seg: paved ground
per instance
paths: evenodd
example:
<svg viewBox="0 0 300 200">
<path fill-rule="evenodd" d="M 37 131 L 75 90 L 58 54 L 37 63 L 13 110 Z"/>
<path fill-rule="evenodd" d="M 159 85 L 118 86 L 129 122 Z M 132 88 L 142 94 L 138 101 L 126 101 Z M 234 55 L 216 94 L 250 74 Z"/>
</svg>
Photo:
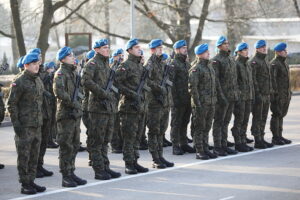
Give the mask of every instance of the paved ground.
<svg viewBox="0 0 300 200">
<path fill-rule="evenodd" d="M 20 186 L 17 181 L 16 158 L 15 148 L 13 139 L 14 135 L 12 127 L 6 127 L 0 128 L 0 162 L 6 165 L 5 169 L 0 170 L 0 199 L 76 199 L 108 199 L 112 200 L 135 199 L 179 199 L 227 200 L 231 199 L 244 200 L 252 199 L 267 200 L 300 200 L 300 137 L 299 133 L 300 125 L 300 96 L 294 96 L 290 107 L 290 111 L 284 122 L 284 135 L 293 140 L 292 144 L 265 150 L 258 150 L 248 153 L 241 153 L 234 156 L 223 157 L 215 160 L 202 161 L 196 160 L 194 154 L 186 154 L 183 156 L 172 156 L 170 147 L 165 148 L 165 154 L 167 159 L 176 162 L 176 167 L 165 170 L 158 170 L 152 169 L 149 173 L 130 176 L 124 174 L 124 165 L 121 154 L 109 154 L 113 169 L 122 172 L 122 177 L 118 179 L 106 181 L 96 181 L 93 177 L 93 170 L 88 166 L 87 152 L 79 153 L 76 162 L 78 175 L 88 180 L 88 184 L 84 186 L 70 189 L 61 187 L 61 176 L 58 171 L 58 150 L 48 150 L 45 160 L 47 168 L 54 171 L 55 175 L 49 178 L 38 179 L 36 182 L 47 187 L 47 192 L 32 196 L 25 196 L 20 194 Z M 141 164 L 151 167 L 151 159 L 148 151 L 141 151 Z M 266 139 L 270 140 L 271 136 L 268 125 Z M 82 141 L 85 141 L 85 137 L 82 133 Z M 83 132 L 86 130 L 82 127 Z"/>
</svg>

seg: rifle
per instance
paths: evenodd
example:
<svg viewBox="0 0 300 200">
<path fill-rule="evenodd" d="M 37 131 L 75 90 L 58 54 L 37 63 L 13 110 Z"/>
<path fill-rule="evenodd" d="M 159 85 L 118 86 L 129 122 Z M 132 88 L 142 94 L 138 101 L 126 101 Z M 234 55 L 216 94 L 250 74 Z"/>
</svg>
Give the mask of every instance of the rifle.
<svg viewBox="0 0 300 200">
<path fill-rule="evenodd" d="M 83 68 L 85 62 L 83 58 L 80 63 L 80 69 L 76 75 L 75 89 L 74 89 L 72 97 L 72 102 L 76 102 L 75 101 L 79 99 L 77 98 L 83 99 L 83 95 L 81 94 L 79 90 L 80 86 L 81 79 L 81 75 Z"/>
<path fill-rule="evenodd" d="M 166 90 L 168 86 L 171 87 L 173 86 L 173 82 L 169 80 L 169 74 L 172 69 L 175 66 L 171 65 L 172 58 L 174 57 L 174 52 L 173 52 L 170 57 L 171 57 L 168 61 L 164 68 L 163 76 L 160 86 L 166 88 Z M 157 96 L 157 101 L 162 104 L 163 104 L 164 100 L 164 98 L 163 94 L 159 94 L 161 95 Z"/>
<path fill-rule="evenodd" d="M 109 77 L 107 81 L 106 87 L 103 89 L 107 92 L 113 91 L 114 92 L 117 94 L 118 94 L 118 88 L 117 88 L 113 85 L 115 77 L 116 71 L 120 63 L 120 59 L 111 67 Z"/>
</svg>

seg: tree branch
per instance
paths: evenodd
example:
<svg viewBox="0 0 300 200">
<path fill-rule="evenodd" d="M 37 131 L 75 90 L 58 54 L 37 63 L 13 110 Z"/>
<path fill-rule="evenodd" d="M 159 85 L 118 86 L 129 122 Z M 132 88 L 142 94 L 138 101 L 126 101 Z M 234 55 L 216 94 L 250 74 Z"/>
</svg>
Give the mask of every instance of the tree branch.
<svg viewBox="0 0 300 200">
<path fill-rule="evenodd" d="M 56 2 L 53 6 L 53 10 L 54 12 L 61 7 L 65 6 L 70 0 L 63 0 Z"/>
<path fill-rule="evenodd" d="M 58 25 L 62 23 L 68 19 L 82 7 L 85 3 L 89 2 L 89 0 L 85 0 L 82 2 L 71 12 L 63 19 L 57 22 L 53 22 L 51 25 L 51 28 Z"/>
<path fill-rule="evenodd" d="M 15 38 L 15 36 L 11 34 L 5 33 L 4 31 L 0 30 L 0 34 L 6 37 L 13 38 Z"/>
<path fill-rule="evenodd" d="M 300 17 L 300 11 L 299 6 L 297 0 L 293 0 L 294 6 L 296 10 L 298 17 Z"/>
</svg>

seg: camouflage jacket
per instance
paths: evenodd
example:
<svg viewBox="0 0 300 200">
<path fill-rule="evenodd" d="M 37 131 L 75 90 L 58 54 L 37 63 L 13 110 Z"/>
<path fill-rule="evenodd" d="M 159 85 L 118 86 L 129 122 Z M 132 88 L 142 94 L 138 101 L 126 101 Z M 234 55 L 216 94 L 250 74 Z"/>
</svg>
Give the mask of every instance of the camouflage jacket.
<svg viewBox="0 0 300 200">
<path fill-rule="evenodd" d="M 82 110 L 75 104 L 80 105 L 80 101 L 76 98 L 74 102 L 72 100 L 73 94 L 75 90 L 76 78 L 76 70 L 75 72 L 76 67 L 73 65 L 71 65 L 63 63 L 60 66 L 56 73 L 55 72 L 54 79 L 53 90 L 55 95 L 57 99 L 57 107 L 56 118 L 57 120 L 66 119 L 71 119 L 75 116 L 76 118 L 80 118 L 82 114 Z"/>
<path fill-rule="evenodd" d="M 275 97 L 277 94 L 279 98 L 284 98 L 284 99 L 292 97 L 291 96 L 291 89 L 290 80 L 289 67 L 287 63 L 286 62 L 286 58 L 279 56 L 275 56 L 270 63 L 272 81 L 272 85 Z"/>
<path fill-rule="evenodd" d="M 171 64 L 175 67 L 174 68 L 171 77 L 170 76 L 172 83 L 173 81 L 172 93 L 173 105 L 177 107 L 183 105 L 190 104 L 191 98 L 188 89 L 188 84 L 189 70 L 192 66 L 186 61 L 187 57 L 183 55 L 179 54 L 175 54 L 175 56 Z"/>
<path fill-rule="evenodd" d="M 252 74 L 252 69 L 248 62 L 248 57 L 244 57 L 240 55 L 239 54 L 236 58 L 237 72 L 237 79 L 240 92 L 240 99 L 244 101 L 250 100 L 254 99 L 254 90 Z"/>
<path fill-rule="evenodd" d="M 43 95 L 44 89 L 43 84 L 41 80 L 38 75 L 25 70 L 17 77 L 11 85 L 10 93 L 8 99 L 8 111 L 10 112 L 10 116 L 14 127 L 38 127 L 42 126 L 43 120 L 42 111 Z"/>
<path fill-rule="evenodd" d="M 119 105 L 119 112 L 135 113 L 139 112 L 144 114 L 145 110 L 145 102 L 146 94 L 145 90 L 143 90 L 142 99 L 138 106 L 136 103 L 137 97 L 137 89 L 140 83 L 143 72 L 145 70 L 144 68 L 140 63 L 141 57 L 137 57 L 131 54 L 129 54 L 128 59 L 121 63 L 119 67 L 116 72 L 116 85 L 118 88 L 121 95 Z"/>
<path fill-rule="evenodd" d="M 84 68 L 81 83 L 86 89 L 90 91 L 89 95 L 88 104 L 88 111 L 95 113 L 112 113 L 117 111 L 114 105 L 114 100 L 111 100 L 110 96 L 114 96 L 113 91 L 105 91 L 106 86 L 109 78 L 110 72 L 109 62 L 109 58 L 105 57 L 100 54 L 97 54 L 87 62 Z"/>
<path fill-rule="evenodd" d="M 213 105 L 216 103 L 217 99 L 216 87 L 215 80 L 215 72 L 213 68 L 209 65 L 209 60 L 206 60 L 197 58 L 189 72 L 189 89 L 191 96 L 191 103 L 192 107 L 200 107 L 203 105 Z"/>
<path fill-rule="evenodd" d="M 252 59 L 249 60 L 249 62 L 252 68 L 252 74 L 255 93 L 255 96 L 264 95 L 262 96 L 267 96 L 271 94 L 272 87 L 271 82 L 271 77 L 269 65 L 267 61 L 266 60 L 266 54 L 264 54 L 257 52 Z"/>
<path fill-rule="evenodd" d="M 213 58 L 211 62 L 216 74 L 216 81 L 217 93 L 218 101 L 226 100 L 229 101 L 237 101 L 239 98 L 239 93 L 240 93 L 237 82 L 237 73 L 236 64 L 234 60 L 230 55 L 230 52 L 228 52 L 220 50 L 218 54 Z"/>
</svg>

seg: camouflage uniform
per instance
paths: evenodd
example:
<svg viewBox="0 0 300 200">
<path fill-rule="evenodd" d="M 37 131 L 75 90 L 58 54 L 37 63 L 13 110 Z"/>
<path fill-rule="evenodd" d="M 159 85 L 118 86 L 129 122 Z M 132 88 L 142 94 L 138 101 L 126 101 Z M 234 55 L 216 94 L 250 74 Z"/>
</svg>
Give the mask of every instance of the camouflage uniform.
<svg viewBox="0 0 300 200">
<path fill-rule="evenodd" d="M 270 96 L 272 87 L 271 83 L 271 79 L 270 70 L 268 63 L 266 60 L 266 54 L 264 54 L 257 52 L 253 58 L 249 61 L 252 68 L 253 80 L 254 87 L 255 93 L 255 99 L 252 110 L 252 116 L 253 114 L 251 131 L 253 136 L 262 137 L 264 136 L 265 132 L 264 132 L 270 104 Z"/>
<path fill-rule="evenodd" d="M 188 89 L 188 72 L 191 66 L 186 60 L 188 57 L 180 54 L 176 54 L 174 59 L 171 63 L 174 65 L 174 69 L 171 78 L 172 83 L 173 81 L 172 94 L 173 105 L 171 109 L 171 139 L 174 146 L 183 145 L 187 145 L 187 126 L 189 122 L 191 113 L 191 100 L 190 95 Z"/>
<path fill-rule="evenodd" d="M 81 106 L 77 98 L 73 103 L 72 99 L 73 93 L 75 89 L 76 75 L 75 66 L 73 65 L 62 63 L 59 68 L 54 77 L 54 83 L 53 87 L 54 93 L 57 99 L 57 110 L 56 114 L 57 126 L 57 141 L 59 145 L 59 163 L 60 171 L 64 177 L 71 176 L 75 169 L 75 160 L 78 150 L 80 146 L 80 121 L 82 113 Z"/>
<path fill-rule="evenodd" d="M 43 122 L 42 113 L 42 107 L 44 87 L 42 82 L 38 75 L 25 70 L 16 78 L 12 84 L 8 100 L 8 107 L 15 132 L 15 142 L 18 156 L 17 161 L 17 166 L 19 175 L 19 179 L 20 183 L 24 184 L 28 184 L 34 181 L 36 175 L 36 171 L 38 162 L 39 151 L 41 140 L 41 127 Z"/>
<path fill-rule="evenodd" d="M 121 94 L 121 98 L 119 104 L 119 111 L 120 115 L 121 127 L 123 139 L 123 159 L 127 165 L 133 165 L 139 157 L 139 145 L 141 137 L 142 131 L 145 121 L 145 103 L 144 101 L 145 97 L 145 93 L 142 94 L 142 100 L 139 104 L 135 104 L 137 99 L 139 98 L 136 91 L 140 82 L 141 77 L 144 70 L 140 62 L 141 57 L 139 57 L 129 54 L 128 59 L 121 64 L 116 73 L 116 83 L 118 87 Z"/>
<path fill-rule="evenodd" d="M 4 120 L 5 114 L 5 106 L 3 98 L 3 93 L 1 89 L 2 89 L 3 86 L 0 82 L 0 124 L 1 126 L 1 122 Z"/>
<path fill-rule="evenodd" d="M 82 79 L 82 85 L 90 91 L 88 104 L 88 108 L 90 123 L 89 131 L 88 136 L 88 141 L 89 145 L 88 148 L 92 162 L 92 166 L 95 172 L 95 173 L 99 173 L 109 167 L 110 163 L 108 157 L 108 144 L 111 140 L 114 128 L 114 119 L 116 111 L 114 104 L 115 99 L 113 91 L 108 92 L 104 89 L 107 83 L 109 77 L 110 71 L 109 62 L 109 58 L 104 56 L 100 54 L 96 54 L 94 57 L 89 60 L 84 69 Z"/>
<path fill-rule="evenodd" d="M 214 115 L 217 98 L 215 79 L 215 72 L 213 68 L 208 65 L 209 61 L 210 60 L 206 60 L 197 58 L 196 62 L 195 62 L 190 70 L 189 77 L 189 90 L 191 95 L 192 107 L 192 116 L 194 132 L 193 139 L 197 153 L 203 153 L 209 151 L 209 146 L 208 142 L 209 134 L 211 127 Z"/>
<path fill-rule="evenodd" d="M 113 134 L 111 142 L 112 149 L 115 150 L 121 150 L 123 145 L 123 141 L 121 133 L 120 120 L 120 115 L 118 111 L 117 112 L 115 115 L 115 121 Z M 115 97 L 116 98 L 115 105 L 117 111 L 118 104 L 120 99 L 120 95 L 118 94 L 117 93 Z"/>
<path fill-rule="evenodd" d="M 286 62 L 286 58 L 279 56 L 277 56 L 270 62 L 271 66 L 271 70 L 272 84 L 274 92 L 273 99 L 272 97 L 271 104 L 271 108 L 272 114 L 270 126 L 271 126 L 271 130 L 273 135 L 273 138 L 282 138 L 283 124 L 283 119 L 286 115 L 287 114 L 291 98 L 291 91 L 290 80 L 289 67 L 287 63 Z"/>
<path fill-rule="evenodd" d="M 231 130 L 235 140 L 235 144 L 246 144 L 246 137 L 247 127 L 251 110 L 253 98 L 254 98 L 254 90 L 252 74 L 252 69 L 248 62 L 248 57 L 244 57 L 240 55 L 239 54 L 236 58 L 237 72 L 237 79 L 240 92 L 240 97 L 239 101 L 235 104 L 234 111 L 235 120 L 234 118 L 234 124 Z"/>
<path fill-rule="evenodd" d="M 215 108 L 215 112 L 213 126 L 213 130 L 214 146 L 220 148 L 227 148 L 228 125 L 231 119 L 231 115 L 232 115 L 235 103 L 239 98 L 239 91 L 237 81 L 237 76 L 236 65 L 234 59 L 230 56 L 230 52 L 225 52 L 227 51 L 220 50 L 218 54 L 212 59 L 212 65 L 215 71 L 216 77 L 217 99 L 217 103 Z"/>
</svg>

